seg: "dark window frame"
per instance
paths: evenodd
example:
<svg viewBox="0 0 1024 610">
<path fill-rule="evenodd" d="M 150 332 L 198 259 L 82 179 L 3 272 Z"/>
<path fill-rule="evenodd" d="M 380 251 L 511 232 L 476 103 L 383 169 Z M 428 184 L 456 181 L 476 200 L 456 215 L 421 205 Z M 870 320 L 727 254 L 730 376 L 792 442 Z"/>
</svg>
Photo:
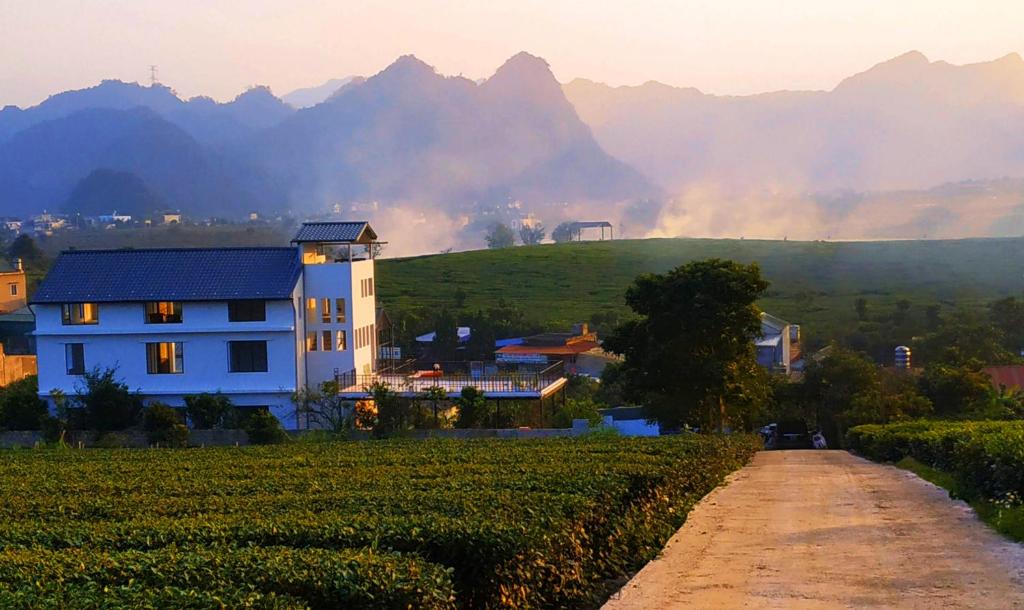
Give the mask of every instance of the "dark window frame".
<svg viewBox="0 0 1024 610">
<path fill-rule="evenodd" d="M 228 368 L 230 373 L 262 373 L 269 372 L 269 362 L 267 340 L 244 340 L 242 341 L 228 341 Z M 261 346 L 262 350 L 252 349 Z"/>
<path fill-rule="evenodd" d="M 61 306 L 61 313 L 62 325 L 78 326 L 79 325 L 95 325 L 99 323 L 100 309 L 98 303 L 63 303 Z M 95 313 L 95 319 L 84 320 L 84 313 L 86 305 L 90 305 Z M 77 318 L 72 315 L 72 307 L 78 307 L 78 314 Z"/>
<path fill-rule="evenodd" d="M 229 322 L 266 322 L 266 300 L 258 299 L 240 299 L 238 300 L 231 300 L 227 302 Z"/>
<path fill-rule="evenodd" d="M 65 345 L 66 375 L 84 375 L 85 371 L 84 343 L 67 343 Z"/>
</svg>

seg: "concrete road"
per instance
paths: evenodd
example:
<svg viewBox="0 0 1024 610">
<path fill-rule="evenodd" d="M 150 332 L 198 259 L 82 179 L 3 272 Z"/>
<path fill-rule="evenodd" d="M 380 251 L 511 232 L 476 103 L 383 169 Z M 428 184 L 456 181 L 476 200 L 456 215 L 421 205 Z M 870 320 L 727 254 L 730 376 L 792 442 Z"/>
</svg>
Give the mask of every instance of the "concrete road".
<svg viewBox="0 0 1024 610">
<path fill-rule="evenodd" d="M 946 492 L 903 470 L 866 461 L 841 451 L 777 451 L 759 453 L 750 465 L 731 476 L 727 485 L 714 491 L 697 506 L 657 560 L 651 562 L 603 607 L 607 610 L 790 608 L 1024 608 L 1024 546 L 1004 540 L 979 521 L 965 504 L 950 500 Z"/>
</svg>

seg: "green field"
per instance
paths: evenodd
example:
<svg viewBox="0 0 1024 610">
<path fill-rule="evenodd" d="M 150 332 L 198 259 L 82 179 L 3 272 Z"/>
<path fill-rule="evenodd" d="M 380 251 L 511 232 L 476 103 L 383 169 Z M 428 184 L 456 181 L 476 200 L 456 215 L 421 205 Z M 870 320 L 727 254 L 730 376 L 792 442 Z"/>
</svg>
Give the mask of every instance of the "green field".
<svg viewBox="0 0 1024 610">
<path fill-rule="evenodd" d="M 758 438 L 678 436 L 645 439 L 599 438 L 508 441 L 398 441 L 295 443 L 284 446 L 171 450 L 21 450 L 0 452 L 0 607 L 65 608 L 170 607 L 347 608 L 588 608 L 597 607 L 622 580 L 655 555 L 682 522 L 693 504 L 749 459 L 760 444 Z"/>
<path fill-rule="evenodd" d="M 561 328 L 603 312 L 626 313 L 622 293 L 638 273 L 663 272 L 689 260 L 714 257 L 759 263 L 772 288 L 760 304 L 765 310 L 805 327 L 805 336 L 820 345 L 827 338 L 837 338 L 857 324 L 853 301 L 863 296 L 875 312 L 894 307 L 896 302 L 906 298 L 918 313 L 930 304 L 940 304 L 947 312 L 959 306 L 975 307 L 999 297 L 1020 294 L 1024 288 L 1024 238 L 1002 239 L 866 242 L 812 242 L 698 239 L 656 239 L 574 243 L 475 251 L 380 261 L 377 286 L 380 300 L 399 316 L 407 312 L 423 312 L 445 307 L 458 309 L 454 296 L 460 289 L 465 295 L 463 310 L 485 309 L 502 299 L 520 306 L 530 318 L 548 329 Z"/>
</svg>

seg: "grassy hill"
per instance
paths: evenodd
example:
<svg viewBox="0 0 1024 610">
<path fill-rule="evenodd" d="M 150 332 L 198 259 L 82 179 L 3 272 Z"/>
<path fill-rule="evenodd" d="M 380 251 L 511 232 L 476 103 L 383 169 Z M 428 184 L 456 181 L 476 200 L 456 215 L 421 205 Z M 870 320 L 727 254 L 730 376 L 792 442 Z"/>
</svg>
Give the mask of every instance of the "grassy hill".
<svg viewBox="0 0 1024 610">
<path fill-rule="evenodd" d="M 636 275 L 646 272 L 662 272 L 690 260 L 713 257 L 759 263 L 772 288 L 760 304 L 765 310 L 804 326 L 805 336 L 817 345 L 858 325 L 853 303 L 859 298 L 867 299 L 871 311 L 891 310 L 900 299 L 910 301 L 912 314 L 921 314 L 926 306 L 939 303 L 946 312 L 960 306 L 977 307 L 998 297 L 1021 294 L 1024 282 L 1024 238 L 869 242 L 813 242 L 701 239 L 656 239 L 574 243 L 475 251 L 379 261 L 377 294 L 395 314 L 415 313 L 421 319 L 440 307 L 469 311 L 490 307 L 501 298 L 522 307 L 531 319 L 548 328 L 560 328 L 598 314 L 626 313 L 623 292 Z M 459 308 L 459 293 L 465 295 Z"/>
</svg>

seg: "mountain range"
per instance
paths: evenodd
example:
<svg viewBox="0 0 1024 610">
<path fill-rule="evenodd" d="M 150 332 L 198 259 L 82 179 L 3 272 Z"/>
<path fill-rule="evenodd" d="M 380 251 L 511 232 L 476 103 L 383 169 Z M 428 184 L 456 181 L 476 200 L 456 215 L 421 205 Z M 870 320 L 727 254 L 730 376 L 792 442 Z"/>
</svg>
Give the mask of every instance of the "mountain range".
<svg viewBox="0 0 1024 610">
<path fill-rule="evenodd" d="M 203 216 L 238 217 L 252 210 L 314 214 L 373 203 L 372 210 L 401 210 L 444 231 L 478 233 L 483 224 L 533 212 L 550 225 L 569 218 L 610 219 L 629 234 L 887 237 L 950 236 L 969 223 L 968 235 L 999 233 L 1021 224 L 1024 176 L 1024 61 L 1016 53 L 991 62 L 956 66 L 911 52 L 845 79 L 831 91 L 785 91 L 733 98 L 654 82 L 622 88 L 580 79 L 560 85 L 544 60 L 523 52 L 509 59 L 489 78 L 478 81 L 444 76 L 411 55 L 402 57 L 375 76 L 337 79 L 278 98 L 266 87 L 254 87 L 225 104 L 203 97 L 184 100 L 168 87 L 107 80 L 91 88 L 60 93 L 33 107 L 0 109 L 0 215 L 24 216 L 46 209 L 95 213 L 107 200 L 140 215 L 156 204 Z"/>
</svg>

